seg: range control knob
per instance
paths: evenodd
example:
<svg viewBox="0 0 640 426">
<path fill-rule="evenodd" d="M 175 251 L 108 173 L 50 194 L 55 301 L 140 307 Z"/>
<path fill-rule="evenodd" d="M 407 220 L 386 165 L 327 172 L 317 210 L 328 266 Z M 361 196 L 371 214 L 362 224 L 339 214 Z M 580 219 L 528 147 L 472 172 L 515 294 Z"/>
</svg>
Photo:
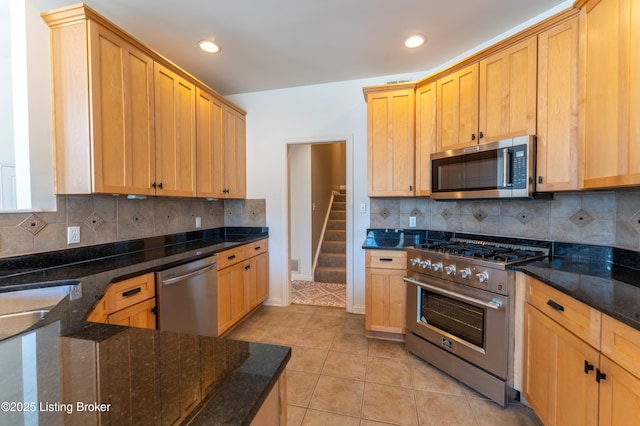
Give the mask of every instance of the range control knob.
<svg viewBox="0 0 640 426">
<path fill-rule="evenodd" d="M 442 271 L 443 267 L 443 264 L 441 262 L 437 262 L 432 265 L 432 269 L 437 272 L 440 271 Z"/>
<path fill-rule="evenodd" d="M 466 279 L 470 277 L 471 276 L 471 272 L 470 268 L 465 268 L 461 270 L 460 271 L 460 276 L 461 278 Z"/>
<path fill-rule="evenodd" d="M 420 258 L 413 258 L 409 260 L 411 261 L 410 262 L 411 266 L 415 266 L 420 264 L 421 262 Z"/>
<path fill-rule="evenodd" d="M 429 260 L 425 260 L 420 263 L 420 265 L 422 268 L 423 269 L 430 269 L 432 266 L 430 258 Z"/>
<path fill-rule="evenodd" d="M 444 267 L 444 270 L 447 275 L 455 275 L 456 271 L 456 266 L 454 265 L 448 265 Z"/>
<path fill-rule="evenodd" d="M 481 283 L 483 283 L 487 281 L 489 277 L 487 272 L 481 272 L 476 274 L 476 279 Z"/>
</svg>

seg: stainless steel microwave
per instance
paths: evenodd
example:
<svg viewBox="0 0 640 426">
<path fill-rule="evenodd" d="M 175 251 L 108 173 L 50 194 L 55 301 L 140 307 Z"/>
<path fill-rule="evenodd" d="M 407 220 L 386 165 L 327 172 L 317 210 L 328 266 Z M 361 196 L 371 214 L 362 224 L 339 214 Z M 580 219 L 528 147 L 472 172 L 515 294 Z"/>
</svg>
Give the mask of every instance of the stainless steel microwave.
<svg viewBox="0 0 640 426">
<path fill-rule="evenodd" d="M 431 154 L 431 168 L 432 178 L 431 199 L 480 199 L 503 198 L 532 198 L 535 190 L 535 159 L 536 145 L 535 136 L 523 136 L 489 143 Z"/>
</svg>

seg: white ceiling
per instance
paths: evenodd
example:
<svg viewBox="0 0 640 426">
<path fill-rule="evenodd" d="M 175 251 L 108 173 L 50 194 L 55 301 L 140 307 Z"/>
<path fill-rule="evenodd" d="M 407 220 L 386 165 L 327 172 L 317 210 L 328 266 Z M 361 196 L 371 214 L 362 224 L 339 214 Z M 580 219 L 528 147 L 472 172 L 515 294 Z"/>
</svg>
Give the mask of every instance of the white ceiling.
<svg viewBox="0 0 640 426">
<path fill-rule="evenodd" d="M 559 5 L 564 8 L 570 3 L 563 0 L 242 0 L 85 0 L 87 4 L 148 45 L 224 95 L 364 78 L 416 73 L 433 69 L 459 55 Z M 213 38 L 223 49 L 218 55 L 204 54 L 196 45 L 203 38 Z M 411 51 L 403 46 L 404 39 L 415 32 L 427 36 L 427 44 Z"/>
</svg>

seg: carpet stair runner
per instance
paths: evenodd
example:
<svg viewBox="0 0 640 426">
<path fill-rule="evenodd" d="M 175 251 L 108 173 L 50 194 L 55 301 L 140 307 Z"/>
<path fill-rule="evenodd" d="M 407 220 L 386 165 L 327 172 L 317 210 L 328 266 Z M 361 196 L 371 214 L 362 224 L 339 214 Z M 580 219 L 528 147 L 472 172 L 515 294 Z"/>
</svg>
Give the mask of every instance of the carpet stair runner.
<svg viewBox="0 0 640 426">
<path fill-rule="evenodd" d="M 334 195 L 327 225 L 316 268 L 314 274 L 314 280 L 327 283 L 346 283 L 346 191 L 341 189 L 340 194 Z"/>
</svg>

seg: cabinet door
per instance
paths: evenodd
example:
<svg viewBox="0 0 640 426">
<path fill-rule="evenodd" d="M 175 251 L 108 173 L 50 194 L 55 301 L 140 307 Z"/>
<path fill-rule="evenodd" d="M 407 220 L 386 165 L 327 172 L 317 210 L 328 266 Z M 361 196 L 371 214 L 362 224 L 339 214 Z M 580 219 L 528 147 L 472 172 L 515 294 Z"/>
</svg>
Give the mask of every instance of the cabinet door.
<svg viewBox="0 0 640 426">
<path fill-rule="evenodd" d="M 239 112 L 229 107 L 225 107 L 224 136 L 224 158 L 225 198 L 230 198 L 241 199 L 246 197 L 246 155 L 245 116 Z"/>
<path fill-rule="evenodd" d="M 149 299 L 108 315 L 107 323 L 111 324 L 151 329 L 156 329 L 156 317 L 155 312 L 156 302 L 156 298 Z"/>
<path fill-rule="evenodd" d="M 640 378 L 633 375 L 604 356 L 600 357 L 600 369 L 607 377 L 600 382 L 599 426 L 619 425 L 637 425 L 640 414 Z"/>
<path fill-rule="evenodd" d="M 380 332 L 404 334 L 406 331 L 406 288 L 403 279 L 405 275 L 405 271 L 401 270 L 370 268 L 366 268 L 365 285 L 366 285 L 365 294 L 365 320 L 366 330 Z"/>
<path fill-rule="evenodd" d="M 246 269 L 246 274 L 245 276 L 247 284 L 248 302 L 248 309 L 250 310 L 257 306 L 268 297 L 268 256 L 267 252 L 249 259 L 245 267 Z"/>
<path fill-rule="evenodd" d="M 580 125 L 584 128 L 584 188 L 622 187 L 640 184 L 640 90 L 640 6 L 636 0 L 591 0 L 586 3 L 582 13 L 586 13 L 585 46 L 584 97 L 585 101 L 583 118 Z"/>
<path fill-rule="evenodd" d="M 94 167 L 94 180 L 93 191 L 99 193 L 119 193 L 151 195 L 155 192 L 151 186 L 155 176 L 154 118 L 153 109 L 153 60 L 118 36 L 93 21 L 89 21 L 91 53 L 89 68 L 91 89 Z"/>
<path fill-rule="evenodd" d="M 243 316 L 246 311 L 246 298 L 244 278 L 245 271 L 244 269 L 245 263 L 239 263 L 228 267 L 218 272 L 218 327 L 219 335 L 228 329 L 238 320 Z"/>
<path fill-rule="evenodd" d="M 412 196 L 414 192 L 415 99 L 415 93 L 413 89 L 392 90 L 385 92 L 376 92 L 367 94 L 368 114 L 368 196 Z"/>
<path fill-rule="evenodd" d="M 537 123 L 537 180 L 536 190 L 541 191 L 559 191 L 579 189 L 578 162 L 578 39 L 579 29 L 577 17 L 541 33 L 538 37 L 538 100 Z"/>
<path fill-rule="evenodd" d="M 537 38 L 533 37 L 495 54 L 481 61 L 479 67 L 479 132 L 480 142 L 489 142 L 501 139 L 524 135 L 535 134 L 536 128 L 537 49 Z"/>
<path fill-rule="evenodd" d="M 595 379 L 595 370 L 598 366 L 599 352 L 562 327 L 535 308 L 527 303 L 525 307 L 524 391 L 525 398 L 545 425 L 565 425 L 569 424 L 592 425 L 597 424 L 598 408 L 598 384 Z M 585 372 L 586 362 L 595 369 Z"/>
<path fill-rule="evenodd" d="M 426 196 L 430 195 L 431 183 L 431 165 L 430 154 L 436 151 L 436 83 L 433 82 L 429 84 L 416 89 L 416 133 L 415 150 L 416 154 L 415 177 L 415 196 Z"/>
<path fill-rule="evenodd" d="M 477 144 L 479 140 L 478 135 L 478 65 L 477 63 L 437 80 L 437 124 L 436 135 L 437 151 L 447 150 Z"/>
<path fill-rule="evenodd" d="M 196 149 L 195 110 L 196 102 L 194 85 L 162 65 L 154 63 L 156 142 L 156 195 L 192 197 L 196 195 L 195 179 Z"/>
<path fill-rule="evenodd" d="M 222 198 L 227 194 L 223 192 L 224 186 L 224 174 L 225 160 L 223 156 L 223 122 L 224 118 L 223 111 L 224 107 L 222 102 L 216 97 L 196 87 L 197 100 L 196 115 L 197 130 L 196 135 L 197 144 L 196 148 L 197 156 L 196 168 L 197 172 L 197 181 L 196 185 L 198 197 Z"/>
</svg>

